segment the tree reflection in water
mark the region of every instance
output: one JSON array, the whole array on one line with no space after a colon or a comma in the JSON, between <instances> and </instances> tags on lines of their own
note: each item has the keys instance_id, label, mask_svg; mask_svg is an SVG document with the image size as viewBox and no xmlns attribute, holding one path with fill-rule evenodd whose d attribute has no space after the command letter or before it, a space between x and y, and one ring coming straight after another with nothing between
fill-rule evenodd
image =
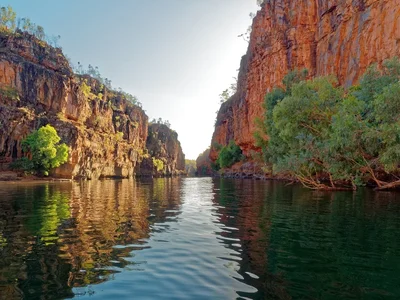
<instances>
[{"instance_id":1,"label":"tree reflection in water","mask_svg":"<svg viewBox=\"0 0 400 300\"><path fill-rule=\"evenodd\" d=\"M112 180L65 183L11 184L0 184L0 284L1 296L7 299L20 298L61 298L73 296L72 288L103 282L124 268L136 268L135 263L126 259L134 255L131 251L145 248L151 224L163 222L168 215L165 210L174 210L180 205L179 181L171 179L167 180L158 179L140 184L134 180Z\"/></svg>"}]
</instances>

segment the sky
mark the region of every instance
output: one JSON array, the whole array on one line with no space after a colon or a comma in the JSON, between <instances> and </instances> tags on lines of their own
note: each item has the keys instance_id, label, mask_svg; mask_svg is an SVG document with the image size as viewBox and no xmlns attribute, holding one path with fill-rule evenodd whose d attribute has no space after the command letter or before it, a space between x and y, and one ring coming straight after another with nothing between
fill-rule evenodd
<instances>
[{"instance_id":1,"label":"sky","mask_svg":"<svg viewBox=\"0 0 400 300\"><path fill-rule=\"evenodd\" d=\"M216 112L219 108L219 94L234 82L240 63L241 56L246 53L247 42L238 35L245 33L252 21L249 14L257 11L256 0L86 0L0 0L0 6L11 5L19 17L28 17L35 23L44 27L46 34L62 36L59 43L65 53L76 66L78 62L84 65L98 66L102 76L111 79L114 88L120 87L125 91L137 96L150 120L161 118L170 122L177 134L187 159L194 159L210 145L215 122Z\"/></svg>"}]
</instances>

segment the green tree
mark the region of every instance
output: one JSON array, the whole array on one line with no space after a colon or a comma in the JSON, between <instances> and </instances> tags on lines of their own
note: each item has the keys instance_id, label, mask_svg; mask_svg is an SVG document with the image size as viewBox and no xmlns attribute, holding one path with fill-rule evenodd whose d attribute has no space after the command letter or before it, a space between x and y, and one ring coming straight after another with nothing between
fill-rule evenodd
<instances>
[{"instance_id":1,"label":"green tree","mask_svg":"<svg viewBox=\"0 0 400 300\"><path fill-rule=\"evenodd\" d=\"M288 152L287 145L279 135L279 131L275 126L273 118L273 112L277 104L287 96L291 96L291 90L293 85L305 80L309 74L306 68L302 70L294 70L290 72L283 78L282 83L285 88L275 87L271 92L266 94L263 106L265 112L263 119L256 120L256 124L258 129L254 134L256 142L256 145L262 149L264 161L269 165L277 163L277 159Z\"/></svg>"},{"instance_id":2,"label":"green tree","mask_svg":"<svg viewBox=\"0 0 400 300\"><path fill-rule=\"evenodd\" d=\"M226 146L221 149L218 155L216 169L218 169L218 167L224 168L232 166L235 163L239 161L243 158L242 152L239 146L236 145L234 141L230 141L230 143Z\"/></svg>"},{"instance_id":3,"label":"green tree","mask_svg":"<svg viewBox=\"0 0 400 300\"><path fill-rule=\"evenodd\" d=\"M266 110L261 130L257 137L258 145L263 149L265 161L271 163L275 171L288 173L299 179L304 185L312 188L333 189L346 187L356 189L357 186L373 181L380 190L400 186L399 174L400 159L400 61L395 58L384 62L381 69L371 66L362 77L358 86L352 87L345 93L334 77L325 77L304 81L307 72L293 72L288 74L283 81L285 89L276 88L266 96L264 106Z\"/></svg>"},{"instance_id":4,"label":"green tree","mask_svg":"<svg viewBox=\"0 0 400 300\"><path fill-rule=\"evenodd\" d=\"M0 32L14 32L16 28L16 12L12 9L11 5L7 7L1 7L0 10Z\"/></svg>"},{"instance_id":5,"label":"green tree","mask_svg":"<svg viewBox=\"0 0 400 300\"><path fill-rule=\"evenodd\" d=\"M68 161L68 153L69 149L66 144L60 144L60 139L55 128L50 125L46 125L37 130L34 131L25 138L22 143L23 150L28 156L22 159L25 170L48 176L48 172L53 168L56 168Z\"/></svg>"},{"instance_id":6,"label":"green tree","mask_svg":"<svg viewBox=\"0 0 400 300\"><path fill-rule=\"evenodd\" d=\"M308 81L303 81L293 85L291 95L286 97L275 106L273 113L273 117L274 125L278 131L280 139L286 144L287 152L276 160L276 166L277 171L284 171L292 173L295 176L305 185L319 187L320 183L313 177L323 172L328 173L329 166L326 158L328 153L324 143L329 139L330 131L331 117L336 113L337 105L341 100L343 96L343 90L336 87L337 81L332 77L323 77Z\"/></svg>"}]
</instances>

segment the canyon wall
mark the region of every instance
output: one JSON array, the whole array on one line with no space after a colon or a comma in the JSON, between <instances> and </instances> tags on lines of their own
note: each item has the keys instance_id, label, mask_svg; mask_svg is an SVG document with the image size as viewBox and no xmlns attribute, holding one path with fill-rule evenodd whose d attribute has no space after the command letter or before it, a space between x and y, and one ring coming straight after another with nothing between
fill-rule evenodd
<instances>
[{"instance_id":1,"label":"canyon wall","mask_svg":"<svg viewBox=\"0 0 400 300\"><path fill-rule=\"evenodd\" d=\"M214 161L217 157L216 144L226 145L233 139L241 148L246 156L250 156L252 150L259 150L254 145L255 120L263 114L262 104L266 93L276 86L281 86L283 78L290 70L308 68L310 77L334 74L343 86L348 87L356 82L370 64L375 63L381 64L385 59L400 55L400 0L265 0L253 21L251 34L247 53L242 59L238 77L237 93L221 106L212 140L210 158Z\"/></svg>"},{"instance_id":2,"label":"canyon wall","mask_svg":"<svg viewBox=\"0 0 400 300\"><path fill-rule=\"evenodd\" d=\"M44 125L49 124L55 127L63 142L70 146L69 159L67 163L54 170L52 176L70 178L130 177L136 175L137 167L144 157L148 132L148 117L141 108L128 102L121 93L109 90L98 81L88 76L78 76L73 73L61 50L49 46L44 42L26 33L18 33L10 35L0 35L0 167L4 170L9 167L9 163L22 156L21 142L30 132Z\"/></svg>"},{"instance_id":3,"label":"canyon wall","mask_svg":"<svg viewBox=\"0 0 400 300\"><path fill-rule=\"evenodd\" d=\"M157 177L164 176L173 176L186 174L185 165L185 156L182 151L181 145L178 139L178 134L167 126L163 124L153 123L148 126L148 135L146 143L146 146L149 156L143 160L139 166L139 173L144 176L153 176ZM162 169L158 170L153 162L153 158L162 161Z\"/></svg>"},{"instance_id":4,"label":"canyon wall","mask_svg":"<svg viewBox=\"0 0 400 300\"><path fill-rule=\"evenodd\" d=\"M216 172L212 170L211 163L212 165L212 163L209 156L210 156L210 149L208 148L197 157L196 162L196 172L197 176L211 176L215 175Z\"/></svg>"}]
</instances>

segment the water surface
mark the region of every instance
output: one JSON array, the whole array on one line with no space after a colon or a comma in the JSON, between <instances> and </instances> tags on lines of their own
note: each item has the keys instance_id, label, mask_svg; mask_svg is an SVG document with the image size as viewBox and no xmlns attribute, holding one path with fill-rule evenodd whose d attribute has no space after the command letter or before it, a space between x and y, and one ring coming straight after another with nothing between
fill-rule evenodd
<instances>
[{"instance_id":1,"label":"water surface","mask_svg":"<svg viewBox=\"0 0 400 300\"><path fill-rule=\"evenodd\" d=\"M0 299L62 299L76 297L94 299L400 299L400 193L376 192L364 189L357 192L324 193L306 190L299 186L287 186L283 183L203 178L177 178L146 181L116 180L63 183L0 183Z\"/></svg>"}]
</instances>

